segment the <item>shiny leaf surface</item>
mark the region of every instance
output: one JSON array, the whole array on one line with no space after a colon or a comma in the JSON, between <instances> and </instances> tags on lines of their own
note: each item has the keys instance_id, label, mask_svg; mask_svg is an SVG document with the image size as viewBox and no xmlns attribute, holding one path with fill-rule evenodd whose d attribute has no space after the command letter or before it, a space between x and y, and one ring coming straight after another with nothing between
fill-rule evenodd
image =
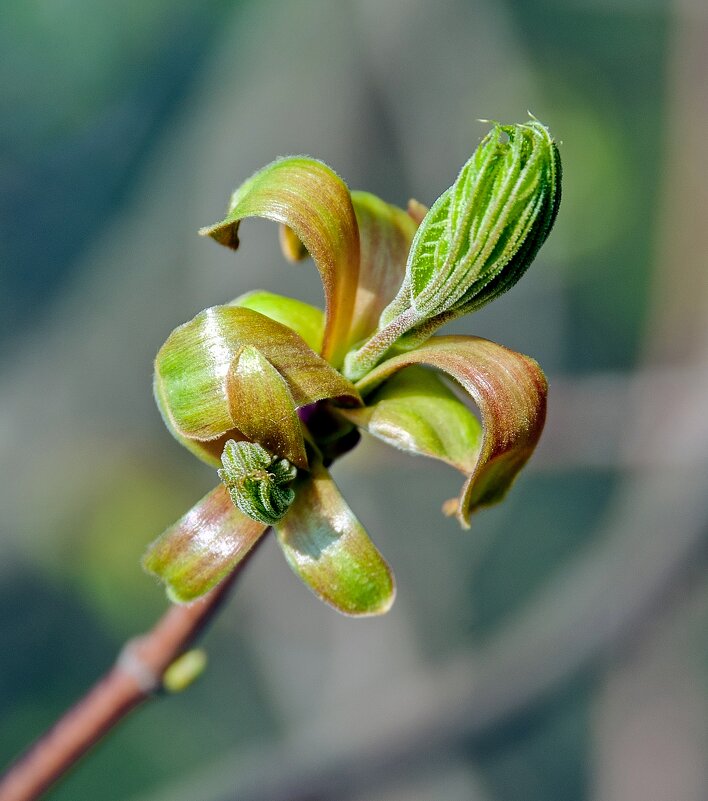
<instances>
[{"instance_id":1,"label":"shiny leaf surface","mask_svg":"<svg viewBox=\"0 0 708 801\"><path fill-rule=\"evenodd\" d=\"M350 194L345 184L331 169L321 162L306 157L288 157L274 162L258 172L237 189L232 197L227 217L218 224L205 228L200 232L231 248L238 247L238 231L241 220L248 217L264 217L288 226L312 256L320 273L325 295L326 319L322 355L337 367L343 358L355 299L359 264L359 236Z\"/></svg>"},{"instance_id":2,"label":"shiny leaf surface","mask_svg":"<svg viewBox=\"0 0 708 801\"><path fill-rule=\"evenodd\" d=\"M437 368L455 379L471 396L480 410L484 434L478 459L465 484L454 510L461 525L468 527L470 514L479 507L499 502L537 445L545 421L547 385L543 372L534 360L484 339L460 336L434 337L416 350L389 359L381 364L356 385L362 395L367 396L389 377L402 368L417 364ZM444 508L447 513L453 512L451 503Z\"/></svg>"},{"instance_id":3,"label":"shiny leaf surface","mask_svg":"<svg viewBox=\"0 0 708 801\"><path fill-rule=\"evenodd\" d=\"M291 298L262 290L256 290L238 297L229 304L254 310L294 330L307 344L311 349L317 353L321 351L324 329L324 315L321 309L296 299Z\"/></svg>"},{"instance_id":4,"label":"shiny leaf surface","mask_svg":"<svg viewBox=\"0 0 708 801\"><path fill-rule=\"evenodd\" d=\"M174 330L158 353L155 364L155 395L170 429L184 438L203 441L217 439L238 428L237 418L243 423L243 410L233 410L231 373L244 346L255 348L282 376L297 408L325 398L343 398L350 403L357 404L358 396L354 387L320 357L316 355L294 331L250 309L228 306L217 306L205 310L190 321ZM254 416L253 425L257 426L260 421Z\"/></svg>"},{"instance_id":5,"label":"shiny leaf surface","mask_svg":"<svg viewBox=\"0 0 708 801\"><path fill-rule=\"evenodd\" d=\"M421 367L408 367L393 375L369 397L364 408L340 411L342 415L374 436L399 449L439 459L466 473L473 472L482 443L482 431L479 421L434 372Z\"/></svg>"},{"instance_id":6,"label":"shiny leaf surface","mask_svg":"<svg viewBox=\"0 0 708 801\"><path fill-rule=\"evenodd\" d=\"M225 487L219 486L204 497L150 545L143 559L143 568L156 576L165 584L169 598L178 603L187 603L197 599L215 586L230 573L266 530L266 526L247 517L234 506Z\"/></svg>"},{"instance_id":7,"label":"shiny leaf surface","mask_svg":"<svg viewBox=\"0 0 708 801\"><path fill-rule=\"evenodd\" d=\"M294 486L296 497L286 516L274 526L279 543L292 569L319 598L344 614L355 616L367 616L383 614L391 607L395 594L395 586L390 569L340 494L330 475L321 464L315 463L311 475L298 480Z\"/></svg>"},{"instance_id":8,"label":"shiny leaf surface","mask_svg":"<svg viewBox=\"0 0 708 801\"><path fill-rule=\"evenodd\" d=\"M283 457L304 469L308 466L302 429L293 399L287 384L280 374L257 348L245 344L238 352L227 375L227 390L233 423L248 439L258 443L268 452Z\"/></svg>"}]
</instances>

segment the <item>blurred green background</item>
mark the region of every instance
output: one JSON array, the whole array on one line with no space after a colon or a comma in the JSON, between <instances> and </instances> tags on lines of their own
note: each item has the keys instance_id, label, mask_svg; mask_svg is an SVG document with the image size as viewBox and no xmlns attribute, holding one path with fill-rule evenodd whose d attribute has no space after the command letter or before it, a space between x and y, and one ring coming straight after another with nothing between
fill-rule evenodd
<instances>
[{"instance_id":1,"label":"blurred green background","mask_svg":"<svg viewBox=\"0 0 708 801\"><path fill-rule=\"evenodd\" d=\"M0 81L0 761L7 762L108 667L124 639L149 627L165 606L163 593L137 564L145 545L211 486L215 476L169 438L151 399L151 359L171 329L203 308L259 286L321 303L315 269L282 264L273 225L245 223L237 256L196 236L196 228L219 219L233 186L279 154L308 153L331 163L349 184L403 205L411 195L428 204L448 186L487 128L478 118L521 121L531 109L562 143L564 198L556 229L531 270L511 294L455 326L456 330L488 337L536 357L551 378L549 419L541 448L502 506L479 514L468 534L440 514L440 503L458 490L454 472L366 441L334 469L342 491L396 571L399 593L393 612L381 619L353 622L323 607L292 575L272 542L259 552L205 641L211 664L202 680L182 696L155 702L135 714L49 796L58 801L572 801L700 801L708 796L708 419L708 282L704 263L708 249L708 8L702 0L353 0L175 1L3 0Z\"/></svg>"}]
</instances>

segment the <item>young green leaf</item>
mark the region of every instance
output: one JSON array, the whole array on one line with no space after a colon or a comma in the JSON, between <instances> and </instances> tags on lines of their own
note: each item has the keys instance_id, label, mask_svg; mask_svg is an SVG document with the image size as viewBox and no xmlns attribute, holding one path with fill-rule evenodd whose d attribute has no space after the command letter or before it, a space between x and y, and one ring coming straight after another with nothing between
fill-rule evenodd
<instances>
[{"instance_id":1,"label":"young green leaf","mask_svg":"<svg viewBox=\"0 0 708 801\"><path fill-rule=\"evenodd\" d=\"M469 515L478 507L493 504L501 500L532 453L541 434L545 420L547 388L545 377L537 363L528 357L484 339L461 336L434 337L417 349L386 360L356 385L365 397L399 370L412 365L426 365L443 371L457 381L470 395L480 410L484 434L480 451L458 500L445 506L446 513L455 513L462 526L469 527Z\"/></svg>"},{"instance_id":2,"label":"young green leaf","mask_svg":"<svg viewBox=\"0 0 708 801\"><path fill-rule=\"evenodd\" d=\"M241 220L248 217L263 217L287 225L312 256L319 271L325 294L326 320L322 356L337 367L343 358L355 299L359 261L359 241L357 224L349 192L343 181L322 162L307 157L288 157L276 161L256 173L234 192L226 218L217 224L201 229L200 233L234 249L238 247L238 231Z\"/></svg>"},{"instance_id":3,"label":"young green leaf","mask_svg":"<svg viewBox=\"0 0 708 801\"><path fill-rule=\"evenodd\" d=\"M359 348L348 353L344 362L344 374L352 380L362 379L396 343L398 349L408 350L422 343L446 322L480 307L509 289L523 275L550 232L558 211L561 193L561 169L559 153L547 129L533 118L529 123L514 125L495 125L460 172L454 184L439 197L420 224L410 249L404 279L397 295L382 312L377 332Z\"/></svg>"},{"instance_id":4,"label":"young green leaf","mask_svg":"<svg viewBox=\"0 0 708 801\"><path fill-rule=\"evenodd\" d=\"M560 202L560 160L557 148L546 128L533 118L529 123L514 125L495 125L462 169L456 181L433 206L421 224L412 246L407 267L409 282L406 288L410 306L421 319L429 319L451 310L465 313L484 304L508 289L523 275L551 230ZM382 316L383 325L391 316L386 310Z\"/></svg>"},{"instance_id":5,"label":"young green leaf","mask_svg":"<svg viewBox=\"0 0 708 801\"><path fill-rule=\"evenodd\" d=\"M235 507L225 487L220 485L204 497L148 547L142 562L145 569L156 576L166 585L168 595L175 603L188 603L197 599L215 586L230 573L249 551L265 531L267 526L248 517Z\"/></svg>"},{"instance_id":6,"label":"young green leaf","mask_svg":"<svg viewBox=\"0 0 708 801\"><path fill-rule=\"evenodd\" d=\"M319 598L344 614L356 616L379 615L385 613L392 605L395 594L395 585L390 569L342 497L326 469L317 461L312 468L312 473L299 478L295 485L296 498L285 517L274 525L279 543L291 568Z\"/></svg>"}]
</instances>

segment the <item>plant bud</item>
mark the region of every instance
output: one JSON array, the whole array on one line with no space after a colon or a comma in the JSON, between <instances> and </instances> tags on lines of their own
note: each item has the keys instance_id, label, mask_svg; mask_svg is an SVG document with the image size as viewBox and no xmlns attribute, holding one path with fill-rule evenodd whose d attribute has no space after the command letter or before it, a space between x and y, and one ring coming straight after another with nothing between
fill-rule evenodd
<instances>
[{"instance_id":1,"label":"plant bud","mask_svg":"<svg viewBox=\"0 0 708 801\"><path fill-rule=\"evenodd\" d=\"M411 247L404 282L398 295L381 316L380 329L404 312L412 313L419 325L444 315L443 321L478 308L506 291L523 275L551 230L559 206L561 173L559 153L547 129L533 118L529 123L514 125L495 125L463 168L454 184L437 200L421 223Z\"/></svg>"},{"instance_id":2,"label":"plant bud","mask_svg":"<svg viewBox=\"0 0 708 801\"><path fill-rule=\"evenodd\" d=\"M272 525L283 517L294 499L296 493L287 486L296 476L297 470L288 460L271 455L266 449L256 443L229 440L225 445L222 457L223 468L218 471L219 477L226 487L235 506L244 514L252 519L267 525Z\"/></svg>"}]
</instances>

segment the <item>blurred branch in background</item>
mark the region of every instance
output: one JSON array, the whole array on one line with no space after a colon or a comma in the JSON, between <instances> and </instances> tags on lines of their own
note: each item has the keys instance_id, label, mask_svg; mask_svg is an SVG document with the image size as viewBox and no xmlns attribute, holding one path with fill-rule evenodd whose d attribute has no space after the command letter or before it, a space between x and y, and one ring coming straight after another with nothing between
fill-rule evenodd
<instances>
[{"instance_id":1,"label":"blurred branch in background","mask_svg":"<svg viewBox=\"0 0 708 801\"><path fill-rule=\"evenodd\" d=\"M679 471L648 470L628 482L604 525L600 544L556 581L550 582L533 604L483 650L460 655L445 663L402 677L368 702L365 722L357 714L360 698L341 698L341 718L317 722L292 734L279 747L233 752L157 794L137 796L134 801L189 801L196 797L208 801L303 801L310 798L347 799L374 789L395 775L398 767L441 757L471 738L479 738L594 663L609 656L621 643L626 647L638 630L670 597L699 557L705 556L708 467ZM680 523L675 520L675 508L684 510Z\"/></svg>"}]
</instances>

